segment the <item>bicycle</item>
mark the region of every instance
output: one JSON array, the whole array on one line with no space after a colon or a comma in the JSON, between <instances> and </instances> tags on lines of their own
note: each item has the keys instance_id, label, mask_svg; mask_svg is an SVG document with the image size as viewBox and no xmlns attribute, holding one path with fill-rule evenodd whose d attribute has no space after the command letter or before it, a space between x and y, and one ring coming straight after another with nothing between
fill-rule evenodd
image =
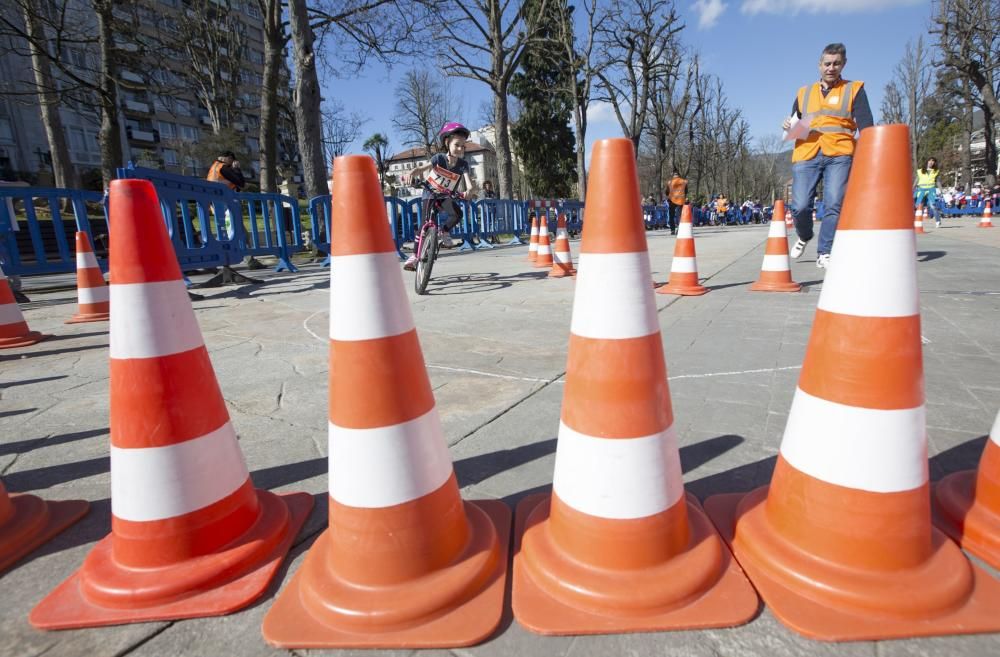
<instances>
[{"instance_id":1,"label":"bicycle","mask_svg":"<svg viewBox=\"0 0 1000 657\"><path fill-rule=\"evenodd\" d=\"M438 226L437 219L445 203L465 199L465 194L458 192L443 192L431 189L427 182L413 186L418 188L431 190L435 194L427 205L429 210L418 232L414 246L414 252L416 256L415 274L415 292L419 295L425 294L427 285L440 248L438 237Z\"/></svg>"}]
</instances>

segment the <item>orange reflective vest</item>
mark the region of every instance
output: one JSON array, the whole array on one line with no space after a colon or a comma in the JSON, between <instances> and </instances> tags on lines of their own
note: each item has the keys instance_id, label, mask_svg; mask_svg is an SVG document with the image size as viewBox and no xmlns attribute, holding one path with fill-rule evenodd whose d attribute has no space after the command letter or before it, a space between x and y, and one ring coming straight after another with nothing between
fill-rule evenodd
<instances>
[{"instance_id":1,"label":"orange reflective vest","mask_svg":"<svg viewBox=\"0 0 1000 657\"><path fill-rule=\"evenodd\" d=\"M686 191L687 181L679 176L675 176L668 182L670 204L679 205L684 205L686 201Z\"/></svg>"},{"instance_id":2,"label":"orange reflective vest","mask_svg":"<svg viewBox=\"0 0 1000 657\"><path fill-rule=\"evenodd\" d=\"M716 200L716 209L718 213L723 214L728 213L729 206L728 201L721 198Z\"/></svg>"},{"instance_id":3,"label":"orange reflective vest","mask_svg":"<svg viewBox=\"0 0 1000 657\"><path fill-rule=\"evenodd\" d=\"M852 117L854 99L863 87L863 82L842 80L831 88L824 98L819 82L800 88L797 95L799 111L804 115L810 113L815 115L810 126L810 133L806 139L796 140L792 158L793 162L809 160L815 157L820 151L827 156L853 155L855 143L854 135L857 127Z\"/></svg>"},{"instance_id":4,"label":"orange reflective vest","mask_svg":"<svg viewBox=\"0 0 1000 657\"><path fill-rule=\"evenodd\" d=\"M226 165L223 162L216 160L211 166L206 178L209 181L222 183L226 185L231 189L235 191L236 189L236 185L224 177L221 172L222 167Z\"/></svg>"}]
</instances>

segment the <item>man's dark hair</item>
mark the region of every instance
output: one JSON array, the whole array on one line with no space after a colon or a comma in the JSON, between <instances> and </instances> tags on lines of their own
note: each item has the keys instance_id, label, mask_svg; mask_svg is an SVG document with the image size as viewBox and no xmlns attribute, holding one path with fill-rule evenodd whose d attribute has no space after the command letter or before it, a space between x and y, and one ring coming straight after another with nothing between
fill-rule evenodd
<instances>
[{"instance_id":1,"label":"man's dark hair","mask_svg":"<svg viewBox=\"0 0 1000 657\"><path fill-rule=\"evenodd\" d=\"M231 151L225 151L220 155L223 157L230 157L235 158L235 153Z\"/></svg>"},{"instance_id":2,"label":"man's dark hair","mask_svg":"<svg viewBox=\"0 0 1000 657\"><path fill-rule=\"evenodd\" d=\"M843 43L831 43L825 46L821 55L840 55L846 62L846 48Z\"/></svg>"}]
</instances>

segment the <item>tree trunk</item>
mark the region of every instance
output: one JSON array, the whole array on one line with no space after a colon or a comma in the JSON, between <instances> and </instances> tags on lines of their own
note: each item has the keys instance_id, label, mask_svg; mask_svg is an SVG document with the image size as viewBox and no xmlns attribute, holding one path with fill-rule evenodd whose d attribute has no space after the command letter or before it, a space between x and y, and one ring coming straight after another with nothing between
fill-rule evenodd
<instances>
[{"instance_id":1,"label":"tree trunk","mask_svg":"<svg viewBox=\"0 0 1000 657\"><path fill-rule=\"evenodd\" d=\"M260 167L260 188L262 192L274 194L277 190L277 161L278 139L277 131L278 117L277 93L279 84L283 41L283 32L281 26L281 0L266 0L265 4L266 12L264 18L264 68L261 92L261 113L259 135Z\"/></svg>"},{"instance_id":2,"label":"tree trunk","mask_svg":"<svg viewBox=\"0 0 1000 657\"><path fill-rule=\"evenodd\" d=\"M994 115L989 105L984 103L982 107L984 116L985 160L987 180L995 179L997 170L997 151L994 128Z\"/></svg>"},{"instance_id":3,"label":"tree trunk","mask_svg":"<svg viewBox=\"0 0 1000 657\"><path fill-rule=\"evenodd\" d=\"M39 23L34 2L24 4L24 18L27 31L31 38L29 42L42 123L44 127L48 144L56 188L75 188L79 186L75 170L71 161L65 133L59 112L59 102L49 60L45 54L39 51L35 44L47 42L43 28Z\"/></svg>"},{"instance_id":4,"label":"tree trunk","mask_svg":"<svg viewBox=\"0 0 1000 657\"><path fill-rule=\"evenodd\" d=\"M962 181L962 186L968 192L971 188L972 177L971 156L971 146L973 127L973 119L975 107L969 82L966 79L965 88L965 113L962 134L963 138L961 163Z\"/></svg>"},{"instance_id":5,"label":"tree trunk","mask_svg":"<svg viewBox=\"0 0 1000 657\"><path fill-rule=\"evenodd\" d=\"M100 134L101 161L102 178L106 189L115 175L115 168L123 164L123 150L119 120L118 90L116 83L118 71L115 64L113 51L114 45L112 29L112 5L110 1L94 2L94 7L97 20L100 60L99 71L101 91L100 96L101 111Z\"/></svg>"},{"instance_id":6,"label":"tree trunk","mask_svg":"<svg viewBox=\"0 0 1000 657\"><path fill-rule=\"evenodd\" d=\"M328 193L326 181L329 176L327 165L324 161L321 120L321 95L313 46L314 34L309 24L306 0L289 0L288 5L296 75L294 102L298 148L301 158L305 190L308 198Z\"/></svg>"},{"instance_id":7,"label":"tree trunk","mask_svg":"<svg viewBox=\"0 0 1000 657\"><path fill-rule=\"evenodd\" d=\"M574 110L575 135L578 179L578 197L581 202L586 201L587 181L586 158L585 129L585 123L584 125L585 114L582 108L574 98L575 107Z\"/></svg>"},{"instance_id":8,"label":"tree trunk","mask_svg":"<svg viewBox=\"0 0 1000 657\"><path fill-rule=\"evenodd\" d=\"M498 193L500 198L509 199L513 198L512 181L512 164L509 135L509 118L507 102L507 86L504 82L496 88L494 95L494 106L496 118L496 151L498 167Z\"/></svg>"}]
</instances>

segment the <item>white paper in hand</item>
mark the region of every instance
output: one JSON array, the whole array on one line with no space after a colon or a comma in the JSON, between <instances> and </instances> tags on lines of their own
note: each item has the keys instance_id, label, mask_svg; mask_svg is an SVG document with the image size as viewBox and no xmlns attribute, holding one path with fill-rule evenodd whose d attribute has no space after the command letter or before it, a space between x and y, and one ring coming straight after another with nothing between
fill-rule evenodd
<instances>
[{"instance_id":1,"label":"white paper in hand","mask_svg":"<svg viewBox=\"0 0 1000 657\"><path fill-rule=\"evenodd\" d=\"M793 114L789 118L790 122L790 126L788 130L783 133L783 141L790 141L804 139L809 135L811 123L816 114L809 113L803 115L801 120Z\"/></svg>"}]
</instances>

